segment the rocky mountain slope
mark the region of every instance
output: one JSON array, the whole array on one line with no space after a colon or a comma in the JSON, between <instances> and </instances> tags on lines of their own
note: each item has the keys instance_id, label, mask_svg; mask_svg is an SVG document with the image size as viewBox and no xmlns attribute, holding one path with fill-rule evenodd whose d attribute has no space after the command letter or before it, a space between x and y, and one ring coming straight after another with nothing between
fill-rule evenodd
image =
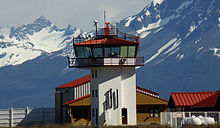
<instances>
[{"instance_id":1,"label":"rocky mountain slope","mask_svg":"<svg viewBox=\"0 0 220 128\"><path fill-rule=\"evenodd\" d=\"M139 35L141 39L141 43L139 55L145 57L145 66L141 67L137 69L137 84L142 87L149 88L160 93L162 98L168 99L170 92L177 91L201 91L204 89L214 91L219 90L220 76L220 9L220 1L216 0L205 1L203 0L178 0L174 1L168 0L151 0L153 1L149 4L139 13L117 22L117 26L120 31L132 34ZM82 32L78 29L72 26L62 29L57 27L44 17L40 17L31 24L8 28L4 27L0 27L0 88L0 108L17 107L24 107L29 106L33 107L54 106L54 91L55 87L83 76L88 74L88 71L67 68L67 61L66 56L72 52L72 36L86 36L86 33Z\"/></svg>"},{"instance_id":2,"label":"rocky mountain slope","mask_svg":"<svg viewBox=\"0 0 220 128\"><path fill-rule=\"evenodd\" d=\"M169 92L178 91L201 91L204 89L213 91L220 90L219 86L220 82L219 78L220 74L220 19L220 1L216 0L205 1L199 0L178 0L174 1L168 0L154 0L148 5L138 14L127 18L117 23L117 26L122 30L129 33L139 35L141 38L141 55L145 57L145 66L137 70L137 82L142 86L158 91L162 97L168 98Z\"/></svg>"}]
</instances>

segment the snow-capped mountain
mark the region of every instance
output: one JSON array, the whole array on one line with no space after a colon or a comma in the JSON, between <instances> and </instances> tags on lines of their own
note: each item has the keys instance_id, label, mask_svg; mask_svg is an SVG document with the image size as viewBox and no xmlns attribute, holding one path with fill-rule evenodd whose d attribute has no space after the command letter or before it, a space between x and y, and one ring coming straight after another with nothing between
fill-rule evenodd
<instances>
[{"instance_id":1,"label":"snow-capped mountain","mask_svg":"<svg viewBox=\"0 0 220 128\"><path fill-rule=\"evenodd\" d=\"M150 88L155 91L159 92L161 97L168 99L170 92L179 91L201 91L204 89L214 91L219 90L220 76L220 13L220 0L211 0L207 1L203 0L151 0L151 2L139 13L117 22L117 27L123 32L141 36L140 56L145 56L145 66L141 67L137 69L137 85L146 88ZM0 28L0 88L0 108L13 107L22 107L31 106L36 107L49 106L53 106L54 102L54 88L58 86L88 74L88 71L67 68L67 62L66 55L70 55L72 47L71 42L72 36L84 36L87 34L72 26L61 30L44 17L40 17L31 24L8 28L4 27Z\"/></svg>"},{"instance_id":2,"label":"snow-capped mountain","mask_svg":"<svg viewBox=\"0 0 220 128\"><path fill-rule=\"evenodd\" d=\"M220 63L220 1L216 0L205 1L201 0L152 0L152 2L143 9L139 14L131 16L117 23L120 30L133 34L139 35L141 39L141 53L145 58L145 66L137 70L137 81L141 86L154 89L160 93L164 97L168 98L169 92L178 91L200 91L203 89L207 89L214 91L219 89Z\"/></svg>"},{"instance_id":3,"label":"snow-capped mountain","mask_svg":"<svg viewBox=\"0 0 220 128\"><path fill-rule=\"evenodd\" d=\"M55 87L87 74L79 70L67 69L67 60L66 56L69 55L73 48L72 45L72 37L81 36L86 36L86 33L81 31L81 30L70 25L66 28L62 29L59 28L44 17L40 17L33 22L33 23L16 27L10 27L12 28L4 27L0 27L0 82L0 108L17 107L22 107L29 106L36 107L49 106L53 106L54 96L54 91Z\"/></svg>"},{"instance_id":4,"label":"snow-capped mountain","mask_svg":"<svg viewBox=\"0 0 220 128\"><path fill-rule=\"evenodd\" d=\"M0 67L11 65L18 65L23 63L29 60L32 60L46 53L49 54L58 51L62 50L69 47L73 36L78 36L84 34L86 34L79 31L81 30L69 25L66 29L60 29L44 17L39 17L39 18L35 20L32 24L23 25L16 27L10 27L12 28L6 27L0 28Z\"/></svg>"}]
</instances>

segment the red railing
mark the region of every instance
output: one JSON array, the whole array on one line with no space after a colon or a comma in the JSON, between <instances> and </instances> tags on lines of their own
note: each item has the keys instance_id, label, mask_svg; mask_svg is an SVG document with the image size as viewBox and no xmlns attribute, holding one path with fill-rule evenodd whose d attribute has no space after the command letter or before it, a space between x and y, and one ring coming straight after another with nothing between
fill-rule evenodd
<instances>
[{"instance_id":1,"label":"red railing","mask_svg":"<svg viewBox=\"0 0 220 128\"><path fill-rule=\"evenodd\" d=\"M102 66L143 66L144 64L144 57L138 57L134 58L130 57L125 57L109 58L69 58L68 56L68 63L69 67L85 67Z\"/></svg>"},{"instance_id":2,"label":"red railing","mask_svg":"<svg viewBox=\"0 0 220 128\"><path fill-rule=\"evenodd\" d=\"M73 43L78 43L94 39L101 39L107 37L113 38L117 38L129 41L135 42L139 42L139 38L138 36L134 36L129 34L123 33L117 30L119 29L115 28L110 28L109 35L105 35L105 28L98 28L96 31L95 36L90 36L90 35L87 37L79 37L81 36L75 37L73 39Z\"/></svg>"}]
</instances>

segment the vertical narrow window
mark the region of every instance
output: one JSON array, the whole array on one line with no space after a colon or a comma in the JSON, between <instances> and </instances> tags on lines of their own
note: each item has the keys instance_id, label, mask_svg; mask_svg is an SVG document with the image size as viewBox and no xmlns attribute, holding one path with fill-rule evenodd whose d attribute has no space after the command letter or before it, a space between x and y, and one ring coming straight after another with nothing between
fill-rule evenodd
<instances>
[{"instance_id":1,"label":"vertical narrow window","mask_svg":"<svg viewBox=\"0 0 220 128\"><path fill-rule=\"evenodd\" d=\"M94 97L94 90L92 90L92 97Z\"/></svg>"},{"instance_id":2,"label":"vertical narrow window","mask_svg":"<svg viewBox=\"0 0 220 128\"><path fill-rule=\"evenodd\" d=\"M76 99L76 88L74 88L74 99Z\"/></svg>"},{"instance_id":3,"label":"vertical narrow window","mask_svg":"<svg viewBox=\"0 0 220 128\"><path fill-rule=\"evenodd\" d=\"M154 113L153 109L150 109L150 117L154 117Z\"/></svg>"},{"instance_id":4,"label":"vertical narrow window","mask_svg":"<svg viewBox=\"0 0 220 128\"><path fill-rule=\"evenodd\" d=\"M112 47L111 50L111 57L119 57L120 53L120 47Z\"/></svg>"},{"instance_id":5,"label":"vertical narrow window","mask_svg":"<svg viewBox=\"0 0 220 128\"><path fill-rule=\"evenodd\" d=\"M98 125L98 115L99 117L98 113L98 109L96 109L96 125Z\"/></svg>"},{"instance_id":6,"label":"vertical narrow window","mask_svg":"<svg viewBox=\"0 0 220 128\"><path fill-rule=\"evenodd\" d=\"M87 87L88 83L85 83L85 88L84 92L85 90L85 95L87 95Z\"/></svg>"},{"instance_id":7,"label":"vertical narrow window","mask_svg":"<svg viewBox=\"0 0 220 128\"><path fill-rule=\"evenodd\" d=\"M92 116L94 116L94 109L92 109Z\"/></svg>"},{"instance_id":8,"label":"vertical narrow window","mask_svg":"<svg viewBox=\"0 0 220 128\"><path fill-rule=\"evenodd\" d=\"M111 49L107 47L105 49L105 57L111 57Z\"/></svg>"},{"instance_id":9,"label":"vertical narrow window","mask_svg":"<svg viewBox=\"0 0 220 128\"><path fill-rule=\"evenodd\" d=\"M103 57L103 48L99 47L95 47L97 48L93 48L93 56L94 58L99 57Z\"/></svg>"},{"instance_id":10,"label":"vertical narrow window","mask_svg":"<svg viewBox=\"0 0 220 128\"><path fill-rule=\"evenodd\" d=\"M128 56L127 53L128 49L127 51L128 47L126 46L121 46L120 57L127 57Z\"/></svg>"},{"instance_id":11,"label":"vertical narrow window","mask_svg":"<svg viewBox=\"0 0 220 128\"><path fill-rule=\"evenodd\" d=\"M92 78L94 78L94 70L92 70Z\"/></svg>"},{"instance_id":12,"label":"vertical narrow window","mask_svg":"<svg viewBox=\"0 0 220 128\"><path fill-rule=\"evenodd\" d=\"M95 78L97 78L97 70L95 70Z\"/></svg>"},{"instance_id":13,"label":"vertical narrow window","mask_svg":"<svg viewBox=\"0 0 220 128\"><path fill-rule=\"evenodd\" d=\"M155 115L154 113L155 117L159 117L159 110L157 108L155 111Z\"/></svg>"},{"instance_id":14,"label":"vertical narrow window","mask_svg":"<svg viewBox=\"0 0 220 128\"><path fill-rule=\"evenodd\" d=\"M112 89L110 89L109 94L109 99L110 97L109 104L109 108L112 108Z\"/></svg>"},{"instance_id":15,"label":"vertical narrow window","mask_svg":"<svg viewBox=\"0 0 220 128\"><path fill-rule=\"evenodd\" d=\"M98 92L96 88L95 93L95 97L99 96L98 95Z\"/></svg>"},{"instance_id":16,"label":"vertical narrow window","mask_svg":"<svg viewBox=\"0 0 220 128\"><path fill-rule=\"evenodd\" d=\"M134 46L129 46L128 53L128 57L135 57L135 55L136 47Z\"/></svg>"},{"instance_id":17,"label":"vertical narrow window","mask_svg":"<svg viewBox=\"0 0 220 128\"><path fill-rule=\"evenodd\" d=\"M118 108L118 89L116 89L116 108Z\"/></svg>"},{"instance_id":18,"label":"vertical narrow window","mask_svg":"<svg viewBox=\"0 0 220 128\"><path fill-rule=\"evenodd\" d=\"M76 87L76 98L78 98L78 87Z\"/></svg>"},{"instance_id":19,"label":"vertical narrow window","mask_svg":"<svg viewBox=\"0 0 220 128\"><path fill-rule=\"evenodd\" d=\"M88 94L90 94L90 81L88 84Z\"/></svg>"}]
</instances>

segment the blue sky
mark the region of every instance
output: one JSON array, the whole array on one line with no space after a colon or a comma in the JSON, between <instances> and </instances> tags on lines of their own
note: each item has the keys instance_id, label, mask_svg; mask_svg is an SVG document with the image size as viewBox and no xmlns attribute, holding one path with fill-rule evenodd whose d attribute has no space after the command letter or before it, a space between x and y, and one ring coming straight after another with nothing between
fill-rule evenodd
<instances>
[{"instance_id":1,"label":"blue sky","mask_svg":"<svg viewBox=\"0 0 220 128\"><path fill-rule=\"evenodd\" d=\"M93 20L97 19L101 22L103 22L103 13L105 9L108 21L113 22L118 21L132 15L136 14L142 10L151 0L0 0L0 26L18 26L18 25L31 23L37 18L41 16L45 16L51 21L59 27L63 28L70 24L74 26L82 29L86 31L93 29ZM100 23L101 25L104 25Z\"/></svg>"}]
</instances>

